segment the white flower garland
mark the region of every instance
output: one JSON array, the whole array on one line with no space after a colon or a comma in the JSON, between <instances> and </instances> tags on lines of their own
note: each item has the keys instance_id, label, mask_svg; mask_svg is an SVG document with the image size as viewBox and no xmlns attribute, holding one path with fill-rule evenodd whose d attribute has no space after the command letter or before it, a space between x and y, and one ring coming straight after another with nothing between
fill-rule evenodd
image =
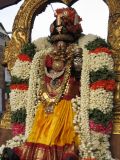
<instances>
[{"instance_id":1,"label":"white flower garland","mask_svg":"<svg viewBox=\"0 0 120 160\"><path fill-rule=\"evenodd\" d=\"M81 85L80 89L81 97L81 104L79 112L79 117L77 118L81 120L81 123L78 123L79 125L81 141L80 150L80 154L81 154L83 158L92 157L93 157L91 150L90 138L89 125L89 117L88 113L89 105L89 100L90 94L89 96L90 91L89 86L89 77L90 67L89 65L90 61L90 57L88 53L89 51L84 48L83 49L83 62L81 76Z\"/></svg>"},{"instance_id":2,"label":"white flower garland","mask_svg":"<svg viewBox=\"0 0 120 160\"><path fill-rule=\"evenodd\" d=\"M11 111L16 111L18 109L22 108L26 108L27 104L27 90L21 90L15 89L11 91L10 96L10 101Z\"/></svg>"},{"instance_id":3,"label":"white flower garland","mask_svg":"<svg viewBox=\"0 0 120 160\"><path fill-rule=\"evenodd\" d=\"M84 48L85 45L92 40L94 40L98 37L88 35L79 40L79 46L83 48L83 65L81 79L81 98L79 97L74 98L76 99L72 99L73 110L74 110L76 114L75 114L73 122L75 127L76 132L79 134L80 140L80 147L79 145L80 152L80 156L83 158L90 158L88 157L95 158L101 160L105 159L106 160L113 160L113 159L109 150L109 139L108 141L109 136L108 135L104 135L96 132L90 131L89 126L89 120L88 109L92 109L96 108L100 110L104 113L106 113L110 111L112 111L113 105L113 93L106 91L103 89L99 89L95 90L95 91L89 88L89 72L92 71L96 71L105 66L110 70L113 70L113 61L111 55L102 52L98 54L88 54L89 51ZM102 142L99 140L103 139Z\"/></svg>"},{"instance_id":4,"label":"white flower garland","mask_svg":"<svg viewBox=\"0 0 120 160\"><path fill-rule=\"evenodd\" d=\"M93 147L93 151L95 151L94 153L96 158L99 158L99 160L104 160L102 159L109 160L113 160L112 155L111 157L111 152L109 150L110 144L108 140L110 136L105 134L99 133L92 131L91 132L91 143Z\"/></svg>"},{"instance_id":5,"label":"white flower garland","mask_svg":"<svg viewBox=\"0 0 120 160\"><path fill-rule=\"evenodd\" d=\"M47 37L44 37L36 39L33 43L35 44L37 52L41 51L41 49L50 48L51 47L51 43L49 42Z\"/></svg>"},{"instance_id":6,"label":"white flower garland","mask_svg":"<svg viewBox=\"0 0 120 160\"><path fill-rule=\"evenodd\" d=\"M27 61L22 61L18 59L17 59L13 68L11 72L11 75L14 76L19 77L17 78L28 79L29 77L30 70L31 64L31 62Z\"/></svg>"},{"instance_id":7,"label":"white flower garland","mask_svg":"<svg viewBox=\"0 0 120 160\"><path fill-rule=\"evenodd\" d=\"M18 109L22 108L26 108L27 104L27 90L25 90L13 89L12 91L11 89L10 97L10 101L11 111L16 111ZM30 70L31 66L31 62L27 61L23 61L18 58L16 61L14 66L11 72L11 76L15 76L16 77L24 80L29 79Z\"/></svg>"},{"instance_id":8,"label":"white flower garland","mask_svg":"<svg viewBox=\"0 0 120 160\"><path fill-rule=\"evenodd\" d=\"M103 66L107 66L108 71L109 70L113 70L113 61L111 57L112 56L107 54L109 53L101 52L98 54L90 53L90 68L92 72L92 70L97 71L99 69L105 67Z\"/></svg>"},{"instance_id":9,"label":"white flower garland","mask_svg":"<svg viewBox=\"0 0 120 160\"><path fill-rule=\"evenodd\" d=\"M28 95L27 90L20 90L16 89L18 90L12 90L10 94L10 103L11 109L12 111L16 111L16 110L24 107L27 108L27 97ZM27 61L23 61L18 58L16 61L14 66L11 72L11 75L24 80L29 79L31 67L31 62ZM38 40L34 41L35 46L36 44L37 50L41 50L49 47L52 45L48 42L48 38L44 37L45 38L39 38Z\"/></svg>"},{"instance_id":10,"label":"white flower garland","mask_svg":"<svg viewBox=\"0 0 120 160\"><path fill-rule=\"evenodd\" d=\"M15 147L21 146L26 140L26 139L25 135L20 134L20 135L13 137L10 141L9 139L6 143L6 145L2 145L0 148L0 156L2 153L4 148L7 147L11 148L11 149Z\"/></svg>"},{"instance_id":11,"label":"white flower garland","mask_svg":"<svg viewBox=\"0 0 120 160\"><path fill-rule=\"evenodd\" d=\"M27 106L28 94L27 92L29 91L25 90L12 90L10 94L10 103L11 109L12 111L16 111L16 110L24 107L28 110L27 111L28 115L30 110L31 109L27 109L27 108L30 108L28 107ZM31 62L27 61L22 61L19 59L17 59L13 68L11 72L11 75L16 77L19 78L24 79L24 80L29 78L30 74L31 66ZM0 154L2 154L2 152L5 147L9 147L12 148L20 146L25 142L27 137L24 135L20 135L22 134L18 135L14 137L10 140L6 141L6 145L2 145L0 148ZM34 40L34 44L37 46L37 51L39 50L43 50L43 48L45 52L46 51L45 48L47 48L51 46L52 45L48 42L47 38L40 38L39 40L35 41ZM32 123L31 116L29 120L29 116L28 117L27 117L29 122L30 120L30 123ZM34 112L32 117L33 118L34 116ZM33 105L32 108L34 108ZM35 110L34 111L35 113ZM29 123L28 124L29 126Z\"/></svg>"},{"instance_id":12,"label":"white flower garland","mask_svg":"<svg viewBox=\"0 0 120 160\"><path fill-rule=\"evenodd\" d=\"M76 115L73 121L73 123L75 123L78 125L75 125L75 131L77 128L77 132L79 132L80 142L81 143L79 147L80 152L80 156L83 158L92 157L94 157L92 151L90 140L89 123L89 117L88 113L89 105L90 90L89 86L89 82L90 62L90 55L88 54L89 52L85 47L85 45L92 41L96 39L96 36L90 34L88 35L83 37L79 39L78 43L79 47L83 49L83 60L81 76L81 85L80 90L81 96L81 100L80 102L80 98L75 99L77 100L76 104L78 105L78 109L76 113Z\"/></svg>"},{"instance_id":13,"label":"white flower garland","mask_svg":"<svg viewBox=\"0 0 120 160\"><path fill-rule=\"evenodd\" d=\"M40 69L40 64L44 62L42 58L42 56L47 54L48 53L52 50L52 46L51 48L45 49L38 52L36 54L34 57L31 68L30 75L29 85L28 94L27 112L26 123L26 129L25 134L28 135L31 129L33 121L35 115L35 111L37 107L36 105L38 104L40 91L39 93L40 89L40 78L42 75L42 73Z\"/></svg>"},{"instance_id":14,"label":"white flower garland","mask_svg":"<svg viewBox=\"0 0 120 160\"><path fill-rule=\"evenodd\" d=\"M113 107L113 93L111 92L109 92L103 89L99 89L95 90L90 90L90 96L91 94L90 99L90 104L89 109L93 109L97 108L101 111L106 114L107 112L111 112Z\"/></svg>"}]
</instances>

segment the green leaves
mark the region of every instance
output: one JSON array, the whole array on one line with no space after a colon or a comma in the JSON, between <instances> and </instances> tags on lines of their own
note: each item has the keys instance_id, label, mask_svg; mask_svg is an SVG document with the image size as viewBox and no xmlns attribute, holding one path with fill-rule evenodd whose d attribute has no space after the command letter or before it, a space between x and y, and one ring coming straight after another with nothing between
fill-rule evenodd
<instances>
[{"instance_id":1,"label":"green leaves","mask_svg":"<svg viewBox=\"0 0 120 160\"><path fill-rule=\"evenodd\" d=\"M91 71L90 74L90 81L91 83L95 82L99 80L106 80L115 79L115 73L112 71L108 70L106 66L103 68L98 69L100 70L95 71Z\"/></svg>"},{"instance_id":2,"label":"green leaves","mask_svg":"<svg viewBox=\"0 0 120 160\"><path fill-rule=\"evenodd\" d=\"M26 115L26 109L24 108L22 108L16 111L12 112L11 113L11 122L14 123L25 123Z\"/></svg>"},{"instance_id":3,"label":"green leaves","mask_svg":"<svg viewBox=\"0 0 120 160\"><path fill-rule=\"evenodd\" d=\"M15 76L13 76L12 75L11 84L22 84L23 83L28 84L28 79L22 79Z\"/></svg>"},{"instance_id":4,"label":"green leaves","mask_svg":"<svg viewBox=\"0 0 120 160\"><path fill-rule=\"evenodd\" d=\"M106 39L99 38L99 37L94 40L95 41L89 42L86 46L85 44L85 48L87 48L87 50L95 50L96 48L103 47L111 48L109 44L104 40Z\"/></svg>"},{"instance_id":5,"label":"green leaves","mask_svg":"<svg viewBox=\"0 0 120 160\"><path fill-rule=\"evenodd\" d=\"M94 120L95 123L99 124L99 123L104 125L105 127L107 125L110 120L111 120L113 115L112 116L112 112L109 112L105 114L98 109L92 109L94 110L90 110L89 113L89 118L93 120Z\"/></svg>"},{"instance_id":6,"label":"green leaves","mask_svg":"<svg viewBox=\"0 0 120 160\"><path fill-rule=\"evenodd\" d=\"M26 54L31 58L33 58L35 54L36 50L36 47L34 43L28 43L26 44L25 44L21 50L21 52Z\"/></svg>"}]
</instances>

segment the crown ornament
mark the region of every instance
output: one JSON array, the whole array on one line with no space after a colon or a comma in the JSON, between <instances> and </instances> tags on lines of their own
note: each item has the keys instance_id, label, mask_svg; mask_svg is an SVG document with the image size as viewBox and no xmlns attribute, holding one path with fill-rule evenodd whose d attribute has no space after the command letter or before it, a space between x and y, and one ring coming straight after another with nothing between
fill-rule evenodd
<instances>
[{"instance_id":1,"label":"crown ornament","mask_svg":"<svg viewBox=\"0 0 120 160\"><path fill-rule=\"evenodd\" d=\"M55 10L55 18L54 22L50 25L50 34L49 38L50 42L63 41L69 42L73 42L77 40L81 35L82 31L82 27L80 23L82 20L82 19L77 13L75 9L71 7L66 7L68 8L60 8Z\"/></svg>"}]
</instances>

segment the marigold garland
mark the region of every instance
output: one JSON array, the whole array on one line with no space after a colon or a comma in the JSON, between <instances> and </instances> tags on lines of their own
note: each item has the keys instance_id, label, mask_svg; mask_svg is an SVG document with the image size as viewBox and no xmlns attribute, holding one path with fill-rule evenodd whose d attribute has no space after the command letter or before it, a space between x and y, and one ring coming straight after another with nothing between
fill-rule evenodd
<instances>
[{"instance_id":1,"label":"marigold garland","mask_svg":"<svg viewBox=\"0 0 120 160\"><path fill-rule=\"evenodd\" d=\"M22 53L18 55L18 59L22 61L27 61L31 62L32 60L29 56L23 53Z\"/></svg>"},{"instance_id":2,"label":"marigold garland","mask_svg":"<svg viewBox=\"0 0 120 160\"><path fill-rule=\"evenodd\" d=\"M95 82L90 84L90 88L94 90L101 88L103 88L108 91L113 91L114 90L116 85L115 84L115 80L100 80Z\"/></svg>"},{"instance_id":3,"label":"marigold garland","mask_svg":"<svg viewBox=\"0 0 120 160\"><path fill-rule=\"evenodd\" d=\"M102 52L104 52L110 55L112 55L112 51L108 48L103 47L99 47L99 48L94 49L96 50L92 50L88 53L91 54L98 54Z\"/></svg>"},{"instance_id":4,"label":"marigold garland","mask_svg":"<svg viewBox=\"0 0 120 160\"><path fill-rule=\"evenodd\" d=\"M10 86L11 91L12 90L16 89L21 90L28 90L28 85L26 84L13 84L11 85Z\"/></svg>"}]
</instances>

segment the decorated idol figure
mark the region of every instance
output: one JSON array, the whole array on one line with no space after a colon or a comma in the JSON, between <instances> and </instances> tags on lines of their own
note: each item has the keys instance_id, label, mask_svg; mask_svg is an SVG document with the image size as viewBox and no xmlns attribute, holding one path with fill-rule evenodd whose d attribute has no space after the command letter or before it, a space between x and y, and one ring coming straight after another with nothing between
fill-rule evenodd
<instances>
[{"instance_id":1,"label":"decorated idol figure","mask_svg":"<svg viewBox=\"0 0 120 160\"><path fill-rule=\"evenodd\" d=\"M20 75L19 77L25 74L25 78L28 74L27 80L29 77L29 86L26 94L28 99L24 103L26 111L26 118L25 135L17 135L17 143L15 143L15 137L6 144L6 149L10 147L13 148L13 152L18 156L20 160L112 160L111 152L110 151L109 138L112 128L113 91L115 87L115 83L113 69L112 53L109 48L109 45L102 39L94 35L84 35L82 32L82 28L80 23L82 19L73 8L56 9L55 15L56 19L50 26L50 36L47 38L42 39L42 38L35 42L37 47L36 52L30 64L31 67L26 66L26 70L23 66L20 68L25 70L21 74L20 69L17 68L21 62L20 54L11 73L15 76ZM11 95L11 105L13 103L12 98L16 90L12 88ZM13 111L17 111L13 104L11 107ZM3 153L3 159L5 157ZM24 99L24 97L20 96ZM18 107L19 103L17 103Z\"/></svg>"}]
</instances>

